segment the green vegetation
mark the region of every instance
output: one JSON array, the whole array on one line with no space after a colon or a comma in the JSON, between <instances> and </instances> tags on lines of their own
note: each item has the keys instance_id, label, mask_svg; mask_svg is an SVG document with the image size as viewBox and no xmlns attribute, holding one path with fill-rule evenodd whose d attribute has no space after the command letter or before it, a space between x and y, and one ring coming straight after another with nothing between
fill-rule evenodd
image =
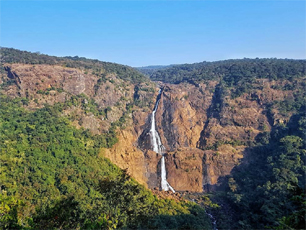
<instances>
[{"instance_id":1,"label":"green vegetation","mask_svg":"<svg viewBox=\"0 0 306 230\"><path fill-rule=\"evenodd\" d=\"M212 211L217 220L218 228L233 229L263 229L267 228L280 229L305 229L306 201L306 189L305 184L306 166L305 162L306 156L305 143L306 131L306 120L305 113L306 109L305 76L306 60L254 59L245 59L241 60L232 60L171 66L163 69L149 71L145 69L146 73L150 73L150 79L178 84L182 82L186 82L197 85L198 83L213 80L218 82L213 95L212 102L208 112L211 118L215 118L220 121L221 125L241 125L228 120L222 121L222 112L229 106L225 99L228 95L233 99L245 94L252 100L259 100L255 92L264 88L264 81L269 82L273 90L288 91L294 91L283 98L285 100L277 100L265 105L268 118L272 120L273 114L277 113L286 118L290 118L289 123L285 122L273 127L271 132L267 132L267 127L262 126L262 133L258 134L254 142L244 143L238 140L225 141L221 140L216 141L212 146L206 146L205 149L218 150L218 147L225 144L236 145L249 145L247 157L234 168L230 176L221 178L226 191L212 195L212 199L226 206L222 208L210 207L207 198L198 201ZM275 80L279 80L279 84L271 84Z\"/></svg>"},{"instance_id":2,"label":"green vegetation","mask_svg":"<svg viewBox=\"0 0 306 230\"><path fill-rule=\"evenodd\" d=\"M63 88L59 88L52 87L48 88L45 90L39 90L35 93L45 95L49 95L50 91L55 90L60 93L64 91Z\"/></svg>"},{"instance_id":3,"label":"green vegetation","mask_svg":"<svg viewBox=\"0 0 306 230\"><path fill-rule=\"evenodd\" d=\"M126 173L115 166L108 160L98 156L100 147L111 147L116 141L114 132L110 131L108 134L92 136L87 130L78 130L69 124L69 120L61 115L61 108L59 104L52 106L47 106L34 112L29 112L22 108L22 100L1 96L0 104L0 135L1 149L0 160L1 164L0 185L0 228L5 229L79 229L149 228L158 229L162 228L171 229L210 229L210 224L204 210L193 204L164 199L159 199L148 190L130 178Z\"/></svg>"},{"instance_id":4,"label":"green vegetation","mask_svg":"<svg viewBox=\"0 0 306 230\"><path fill-rule=\"evenodd\" d=\"M305 77L305 72L306 60L274 59L246 59L239 59L211 62L203 62L191 64L174 65L161 69L150 72L149 76L151 80L177 84L182 82L186 82L197 85L200 82L206 82L212 80L219 82L219 86L225 91L225 89L229 90L230 95L232 99L240 96L245 93L250 93L254 89L262 89L262 85L254 84L258 79L281 80L287 80L290 82L283 86L273 86L273 88L279 88L283 90L290 90L295 88L298 78ZM143 73L148 73L147 69L143 70L139 69Z\"/></svg>"},{"instance_id":5,"label":"green vegetation","mask_svg":"<svg viewBox=\"0 0 306 230\"><path fill-rule=\"evenodd\" d=\"M164 70L162 69L170 68L172 65L165 66L161 65L156 65L158 66L151 66L139 67L135 68L140 72L147 76L150 76L155 72L159 70Z\"/></svg>"},{"instance_id":6,"label":"green vegetation","mask_svg":"<svg viewBox=\"0 0 306 230\"><path fill-rule=\"evenodd\" d=\"M286 100L275 100L270 106L270 110L274 108L278 109L279 112L284 116L289 116L290 114L298 112L303 110L306 106L306 93L305 88L303 89L296 89L294 95L293 93L293 97L288 97L284 99Z\"/></svg>"},{"instance_id":7,"label":"green vegetation","mask_svg":"<svg viewBox=\"0 0 306 230\"><path fill-rule=\"evenodd\" d=\"M142 96L140 95L143 95L142 92L149 92L154 93L154 89L150 87L142 87L138 85L136 85L134 89L134 103L136 106L143 107L150 107L151 104L156 102L153 99L152 101L152 97Z\"/></svg>"},{"instance_id":8,"label":"green vegetation","mask_svg":"<svg viewBox=\"0 0 306 230\"><path fill-rule=\"evenodd\" d=\"M306 76L305 75L306 60L276 59L246 59L237 59L212 62L203 62L191 64L175 65L162 69L152 71L150 75L151 80L177 84L183 82L187 82L193 84L197 84L200 82L212 80L220 82L222 87L231 89L231 97L235 98L240 96L244 93L248 93L255 87L254 83L256 79L283 80L288 80L291 82L282 87L285 90L293 89L295 84L294 79ZM147 69L143 72L142 69L138 69L142 72L147 73Z\"/></svg>"}]
</instances>

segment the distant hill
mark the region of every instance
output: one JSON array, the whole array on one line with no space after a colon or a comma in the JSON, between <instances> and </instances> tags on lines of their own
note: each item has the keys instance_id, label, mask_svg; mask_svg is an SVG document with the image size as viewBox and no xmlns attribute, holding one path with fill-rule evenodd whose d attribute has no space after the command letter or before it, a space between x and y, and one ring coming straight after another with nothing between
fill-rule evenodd
<instances>
[{"instance_id":1,"label":"distant hill","mask_svg":"<svg viewBox=\"0 0 306 230\"><path fill-rule=\"evenodd\" d=\"M173 65L153 65L149 66L137 67L134 68L141 69L161 69L166 68L171 66Z\"/></svg>"},{"instance_id":2,"label":"distant hill","mask_svg":"<svg viewBox=\"0 0 306 230\"><path fill-rule=\"evenodd\" d=\"M169 68L173 66L174 65L152 65L152 66L136 67L134 68L136 69L140 72L146 75L147 76L149 76L155 72L159 70L161 70Z\"/></svg>"},{"instance_id":3,"label":"distant hill","mask_svg":"<svg viewBox=\"0 0 306 230\"><path fill-rule=\"evenodd\" d=\"M184 82L210 80L216 80L221 78L229 84L235 84L244 79L265 78L277 80L278 79L286 79L292 77L305 76L306 60L278 59L273 58L257 59L246 59L237 59L220 61L210 62L203 62L191 64L174 65L158 69L154 69L149 76L154 81L160 81L178 84L176 83Z\"/></svg>"}]
</instances>

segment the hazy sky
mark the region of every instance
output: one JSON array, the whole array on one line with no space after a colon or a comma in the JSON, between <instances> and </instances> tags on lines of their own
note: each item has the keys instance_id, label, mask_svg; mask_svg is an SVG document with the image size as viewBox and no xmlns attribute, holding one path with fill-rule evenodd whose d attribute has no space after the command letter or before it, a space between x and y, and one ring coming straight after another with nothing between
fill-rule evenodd
<instances>
[{"instance_id":1,"label":"hazy sky","mask_svg":"<svg viewBox=\"0 0 306 230\"><path fill-rule=\"evenodd\" d=\"M107 1L100 0L90 1L59 1L25 1L0 0L1 20L0 45L34 52L38 51L46 54L60 56L80 56L135 66L176 64L249 57L270 57L306 59L306 28L305 23L306 1L275 1L271 0L253 1L233 1L229 0L219 1L200 0L196 1Z\"/></svg>"}]
</instances>

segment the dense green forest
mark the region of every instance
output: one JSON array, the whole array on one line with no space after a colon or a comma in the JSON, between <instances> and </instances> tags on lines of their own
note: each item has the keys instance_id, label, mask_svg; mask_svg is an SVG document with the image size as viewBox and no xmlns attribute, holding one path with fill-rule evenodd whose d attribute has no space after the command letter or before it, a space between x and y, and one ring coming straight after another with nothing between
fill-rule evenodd
<instances>
[{"instance_id":1,"label":"dense green forest","mask_svg":"<svg viewBox=\"0 0 306 230\"><path fill-rule=\"evenodd\" d=\"M281 90L289 90L294 88L295 80L306 76L306 60L277 59L273 58L269 59L246 59L237 59L212 62L204 62L192 64L173 65L159 70L153 69L137 69L141 72L148 75L152 81L161 81L169 83L178 84L182 82L186 82L197 85L200 82L206 82L210 80L218 81L223 88L227 88L231 90L231 96L236 97L240 96L244 93L250 93L251 90L254 89L256 80L260 79L279 80L287 80L291 82L291 84L287 84L285 87L279 86ZM304 83L304 87L306 87L306 83Z\"/></svg>"},{"instance_id":2,"label":"dense green forest","mask_svg":"<svg viewBox=\"0 0 306 230\"><path fill-rule=\"evenodd\" d=\"M134 228L171 229L210 229L210 224L204 209L188 202L165 199L159 199L149 191L129 177L126 172L113 165L109 160L98 156L100 147L109 147L115 143L113 133L102 135L93 136L86 130L79 130L70 125L68 119L60 115L61 105L47 106L34 112L29 112L22 108L22 99L11 99L5 96L1 96L0 117L1 167L0 218L0 227L6 229L52 229L56 228L73 229L77 228L94 229Z\"/></svg>"},{"instance_id":3,"label":"dense green forest","mask_svg":"<svg viewBox=\"0 0 306 230\"><path fill-rule=\"evenodd\" d=\"M257 78L280 79L287 79L291 77L305 76L306 66L306 60L276 59L237 59L212 62L203 62L192 64L188 64L176 65L155 71L154 70L150 76L151 80L177 84L184 81L189 82L196 82L206 80L220 80L221 77L229 86L236 85L243 80L251 81ZM145 71L149 71L146 68Z\"/></svg>"},{"instance_id":4,"label":"dense green forest","mask_svg":"<svg viewBox=\"0 0 306 230\"><path fill-rule=\"evenodd\" d=\"M136 70L128 66L118 64L109 62L104 62L97 60L89 59L82 57L74 56L76 57L69 57L71 56L63 57L50 56L48 55L38 53L40 52L34 53L25 51L21 51L17 49L0 47L1 59L1 63L11 63L34 64L61 65L66 67L77 68L82 69L98 76L102 74L114 73L120 78L124 80L128 80L137 83L147 81L147 78ZM4 71L3 66L1 70Z\"/></svg>"}]
</instances>

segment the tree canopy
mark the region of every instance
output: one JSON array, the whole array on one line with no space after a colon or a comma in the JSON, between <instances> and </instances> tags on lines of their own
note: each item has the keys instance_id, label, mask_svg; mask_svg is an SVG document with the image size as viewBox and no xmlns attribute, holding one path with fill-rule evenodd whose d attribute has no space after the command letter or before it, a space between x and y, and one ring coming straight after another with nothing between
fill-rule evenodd
<instances>
[{"instance_id":1,"label":"tree canopy","mask_svg":"<svg viewBox=\"0 0 306 230\"><path fill-rule=\"evenodd\" d=\"M255 78L284 79L305 76L306 60L278 59L274 58L256 59L250 59L246 58L244 59L238 59L210 62L203 62L191 64L174 65L155 71L150 72L147 68L143 69L139 68L140 71L146 73L150 73L151 80L177 84L181 82L196 82L208 80L215 80L219 81L221 77L226 83L229 86L237 85L240 81L250 81Z\"/></svg>"}]
</instances>

